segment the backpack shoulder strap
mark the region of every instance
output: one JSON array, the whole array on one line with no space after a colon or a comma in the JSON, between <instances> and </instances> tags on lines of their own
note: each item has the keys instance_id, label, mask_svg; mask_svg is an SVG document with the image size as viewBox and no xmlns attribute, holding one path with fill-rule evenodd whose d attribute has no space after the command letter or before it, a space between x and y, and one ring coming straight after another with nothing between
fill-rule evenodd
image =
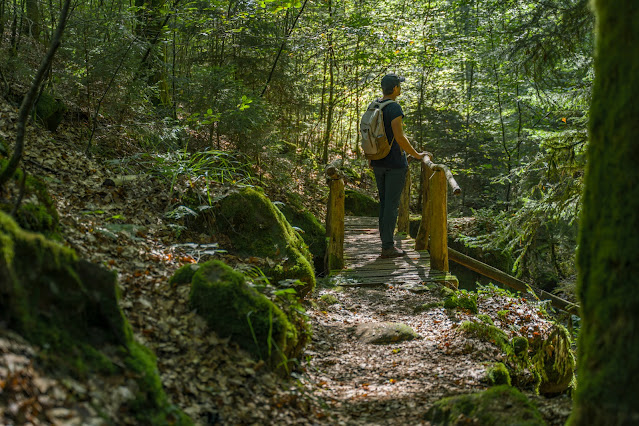
<instances>
[{"instance_id":1,"label":"backpack shoulder strap","mask_svg":"<svg viewBox=\"0 0 639 426\"><path fill-rule=\"evenodd\" d=\"M382 109L389 105L393 103L395 103L395 101L391 99L388 99L381 102L379 102L380 106L381 110Z\"/></svg>"}]
</instances>

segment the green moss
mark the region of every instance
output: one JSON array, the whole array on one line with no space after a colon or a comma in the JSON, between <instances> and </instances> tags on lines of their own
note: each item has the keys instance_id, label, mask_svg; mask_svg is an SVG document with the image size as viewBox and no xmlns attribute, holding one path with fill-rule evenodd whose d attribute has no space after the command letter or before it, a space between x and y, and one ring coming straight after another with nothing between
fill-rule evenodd
<instances>
[{"instance_id":1,"label":"green moss","mask_svg":"<svg viewBox=\"0 0 639 426\"><path fill-rule=\"evenodd\" d=\"M280 308L263 295L247 285L244 275L235 271L220 261L212 261L202 264L193 277L190 298L190 303L217 334L223 337L230 337L241 347L257 358L266 360L272 367L279 368L283 367L288 368L287 361L296 356L299 349L297 331Z\"/></svg>"},{"instance_id":2,"label":"green moss","mask_svg":"<svg viewBox=\"0 0 639 426\"><path fill-rule=\"evenodd\" d=\"M490 388L482 392L448 397L436 402L426 415L426 419L433 423L443 425L456 424L500 425L504 424L515 425L545 425L543 418L535 406L520 392L516 389L507 385L503 385Z\"/></svg>"},{"instance_id":3,"label":"green moss","mask_svg":"<svg viewBox=\"0 0 639 426\"><path fill-rule=\"evenodd\" d=\"M278 204L278 208L284 215L289 223L300 230L301 236L311 253L315 270L319 271L323 270L323 264L326 251L326 234L325 227L319 222L315 216L305 209L299 197L295 194L289 194L287 203L283 203Z\"/></svg>"},{"instance_id":4,"label":"green moss","mask_svg":"<svg viewBox=\"0 0 639 426\"><path fill-rule=\"evenodd\" d=\"M357 216L376 217L379 213L379 202L367 195L355 190L347 189L345 191L345 200L344 202L345 214L351 216Z\"/></svg>"},{"instance_id":5,"label":"green moss","mask_svg":"<svg viewBox=\"0 0 639 426\"><path fill-rule=\"evenodd\" d=\"M199 265L195 264L188 264L179 268L169 280L169 284L172 286L176 286L186 284L190 284L193 277L196 272L199 268Z\"/></svg>"},{"instance_id":6,"label":"green moss","mask_svg":"<svg viewBox=\"0 0 639 426\"><path fill-rule=\"evenodd\" d=\"M320 301L324 304L327 305L331 305L339 303L339 300L335 295L331 294L325 294L320 297Z\"/></svg>"},{"instance_id":7,"label":"green moss","mask_svg":"<svg viewBox=\"0 0 639 426\"><path fill-rule=\"evenodd\" d=\"M440 296L446 298L452 297L455 293L455 290L452 289L445 286L441 286L439 289Z\"/></svg>"},{"instance_id":8,"label":"green moss","mask_svg":"<svg viewBox=\"0 0 639 426\"><path fill-rule=\"evenodd\" d=\"M498 385L511 385L511 378L508 370L506 366L502 363L496 363L488 368L486 372L486 380L491 386Z\"/></svg>"},{"instance_id":9,"label":"green moss","mask_svg":"<svg viewBox=\"0 0 639 426\"><path fill-rule=\"evenodd\" d=\"M413 311L415 314L428 311L432 309L442 307L444 306L444 302L440 301L436 301L438 302L431 302L424 304L415 307Z\"/></svg>"},{"instance_id":10,"label":"green moss","mask_svg":"<svg viewBox=\"0 0 639 426\"><path fill-rule=\"evenodd\" d=\"M532 357L532 362L541 377L541 381L539 389L540 393L549 394L563 392L572 384L574 376L575 359L572 353L569 333L565 327L556 324L547 339L541 342L540 346L535 348L535 352Z\"/></svg>"},{"instance_id":11,"label":"green moss","mask_svg":"<svg viewBox=\"0 0 639 426\"><path fill-rule=\"evenodd\" d=\"M501 330L493 325L488 325L488 324L469 321L465 321L460 325L460 329L470 336L477 338L484 341L492 342L504 352L508 355L514 355L513 347L509 344L509 340L506 334Z\"/></svg>"},{"instance_id":12,"label":"green moss","mask_svg":"<svg viewBox=\"0 0 639 426\"><path fill-rule=\"evenodd\" d=\"M170 404L163 389L154 354L147 348L132 340L128 346L128 353L125 359L127 366L136 374L139 387L134 400L129 403L129 408L134 415L141 424L162 425L191 425L192 421L176 407Z\"/></svg>"},{"instance_id":13,"label":"green moss","mask_svg":"<svg viewBox=\"0 0 639 426\"><path fill-rule=\"evenodd\" d=\"M511 343L514 351L515 355L521 359L524 359L528 357L529 344L527 338L520 336L514 336Z\"/></svg>"},{"instance_id":14,"label":"green moss","mask_svg":"<svg viewBox=\"0 0 639 426\"><path fill-rule=\"evenodd\" d=\"M639 340L637 336L639 305L637 282L639 275L639 185L637 130L635 107L639 86L639 82L635 77L639 64L639 57L636 53L639 39L639 10L634 3L619 1L594 1L593 6L596 13L596 41L593 89L589 123L588 163L582 200L577 257L578 281L577 286L582 324L578 346L578 382L571 424L637 424L637 396L639 392Z\"/></svg>"},{"instance_id":15,"label":"green moss","mask_svg":"<svg viewBox=\"0 0 639 426\"><path fill-rule=\"evenodd\" d=\"M448 309L455 309L459 308L468 310L471 312L476 314L478 312L477 301L477 294L467 292L463 290L455 293L445 299L444 303L444 307Z\"/></svg>"},{"instance_id":16,"label":"green moss","mask_svg":"<svg viewBox=\"0 0 639 426\"><path fill-rule=\"evenodd\" d=\"M41 94L36 104L36 114L38 118L45 126L48 130L55 131L61 122L66 111L66 106L61 101L57 100L46 92Z\"/></svg>"},{"instance_id":17,"label":"green moss","mask_svg":"<svg viewBox=\"0 0 639 426\"><path fill-rule=\"evenodd\" d=\"M46 239L43 235L24 231L8 216L0 211L0 319L31 342L42 348L38 355L45 368L50 368L61 374L69 374L81 378L91 374L133 374L139 377L139 393L144 396L136 406L123 405L120 409L126 411L143 423L152 416L159 420L154 424L190 424L188 418L169 405L159 382L159 378L153 360L147 356L141 358L141 347L133 341L131 329L117 303L119 297L115 274L89 262L79 260L73 251ZM120 362L119 356L125 358L127 362Z\"/></svg>"},{"instance_id":18,"label":"green moss","mask_svg":"<svg viewBox=\"0 0 639 426\"><path fill-rule=\"evenodd\" d=\"M275 284L278 280L292 279L298 279L306 284L297 291L303 297L315 288L315 275L311 263L312 257L303 239L295 232L282 213L260 192L252 188L242 188L231 192L220 201L216 212L215 229L229 237L232 243L232 250L239 255L268 258L277 265L263 271Z\"/></svg>"},{"instance_id":19,"label":"green moss","mask_svg":"<svg viewBox=\"0 0 639 426\"><path fill-rule=\"evenodd\" d=\"M50 238L60 239L57 233L57 229L59 221L59 216L54 203L49 194L46 185L39 179L33 176L29 175L25 182L24 196L16 215L15 219L19 226L24 229L35 232L39 232ZM13 177L14 184L19 187L23 177L23 173L22 169L18 169ZM8 214L13 208L13 204L1 204L0 208ZM0 169L4 168L7 162L7 159L0 159Z\"/></svg>"},{"instance_id":20,"label":"green moss","mask_svg":"<svg viewBox=\"0 0 639 426\"><path fill-rule=\"evenodd\" d=\"M490 325L495 325L491 317L490 319L490 316L484 314L480 314L478 315L477 316L477 320L478 319L484 323Z\"/></svg>"}]
</instances>

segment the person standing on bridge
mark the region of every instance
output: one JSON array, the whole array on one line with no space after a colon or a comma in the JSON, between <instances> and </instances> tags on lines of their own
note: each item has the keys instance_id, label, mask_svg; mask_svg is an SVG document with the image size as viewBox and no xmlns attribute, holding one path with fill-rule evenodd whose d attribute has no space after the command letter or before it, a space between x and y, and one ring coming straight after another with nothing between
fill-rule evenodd
<instances>
[{"instance_id":1,"label":"person standing on bridge","mask_svg":"<svg viewBox=\"0 0 639 426\"><path fill-rule=\"evenodd\" d=\"M426 153L418 153L410 143L404 133L402 120L404 116L402 108L395 100L401 93L401 84L405 79L393 73L384 76L381 81L381 85L383 97L379 102L390 101L384 108L383 116L386 135L391 145L390 153L382 159L370 161L375 177L378 190L380 203L379 216L379 229L382 245L381 258L391 258L403 256L405 252L395 247L394 234L398 216L398 212L401 194L404 186L408 165L406 153L419 160L423 158Z\"/></svg>"}]
</instances>

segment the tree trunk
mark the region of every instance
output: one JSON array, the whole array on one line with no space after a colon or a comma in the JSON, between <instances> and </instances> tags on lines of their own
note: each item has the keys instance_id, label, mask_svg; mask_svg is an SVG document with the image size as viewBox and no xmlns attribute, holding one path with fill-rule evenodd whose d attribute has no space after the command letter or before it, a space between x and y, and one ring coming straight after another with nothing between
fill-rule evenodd
<instances>
[{"instance_id":1,"label":"tree trunk","mask_svg":"<svg viewBox=\"0 0 639 426\"><path fill-rule=\"evenodd\" d=\"M334 54L332 44L332 38L329 33L329 68L329 98L327 107L328 107L325 132L323 140L323 144L322 163L328 163L328 152L331 139L331 135L333 123L334 101Z\"/></svg>"},{"instance_id":2,"label":"tree trunk","mask_svg":"<svg viewBox=\"0 0 639 426\"><path fill-rule=\"evenodd\" d=\"M34 39L39 41L41 24L41 19L40 12L38 4L38 0L26 0L26 7L27 19L25 24L26 28L25 29L27 34L30 34Z\"/></svg>"},{"instance_id":3,"label":"tree trunk","mask_svg":"<svg viewBox=\"0 0 639 426\"><path fill-rule=\"evenodd\" d=\"M569 423L574 425L635 424L639 422L639 342L636 331L639 325L639 170L637 163L639 156L639 122L636 118L639 111L639 80L636 73L639 68L639 10L634 2L619 0L595 0L596 24L595 80L593 88L589 129L588 168L586 172L577 261L578 269L578 294L581 300L582 325L578 353L578 383L573 411Z\"/></svg>"}]
</instances>

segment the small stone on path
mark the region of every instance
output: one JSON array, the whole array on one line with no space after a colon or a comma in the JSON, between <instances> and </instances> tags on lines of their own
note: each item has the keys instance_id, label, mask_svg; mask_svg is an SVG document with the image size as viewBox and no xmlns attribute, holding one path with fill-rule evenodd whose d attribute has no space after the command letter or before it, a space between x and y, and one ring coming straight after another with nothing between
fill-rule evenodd
<instances>
[{"instance_id":1,"label":"small stone on path","mask_svg":"<svg viewBox=\"0 0 639 426\"><path fill-rule=\"evenodd\" d=\"M356 337L361 341L365 343L376 344L390 344L415 339L420 337L417 333L408 326L402 323L386 322L380 323L366 323L358 325L355 332Z\"/></svg>"}]
</instances>

